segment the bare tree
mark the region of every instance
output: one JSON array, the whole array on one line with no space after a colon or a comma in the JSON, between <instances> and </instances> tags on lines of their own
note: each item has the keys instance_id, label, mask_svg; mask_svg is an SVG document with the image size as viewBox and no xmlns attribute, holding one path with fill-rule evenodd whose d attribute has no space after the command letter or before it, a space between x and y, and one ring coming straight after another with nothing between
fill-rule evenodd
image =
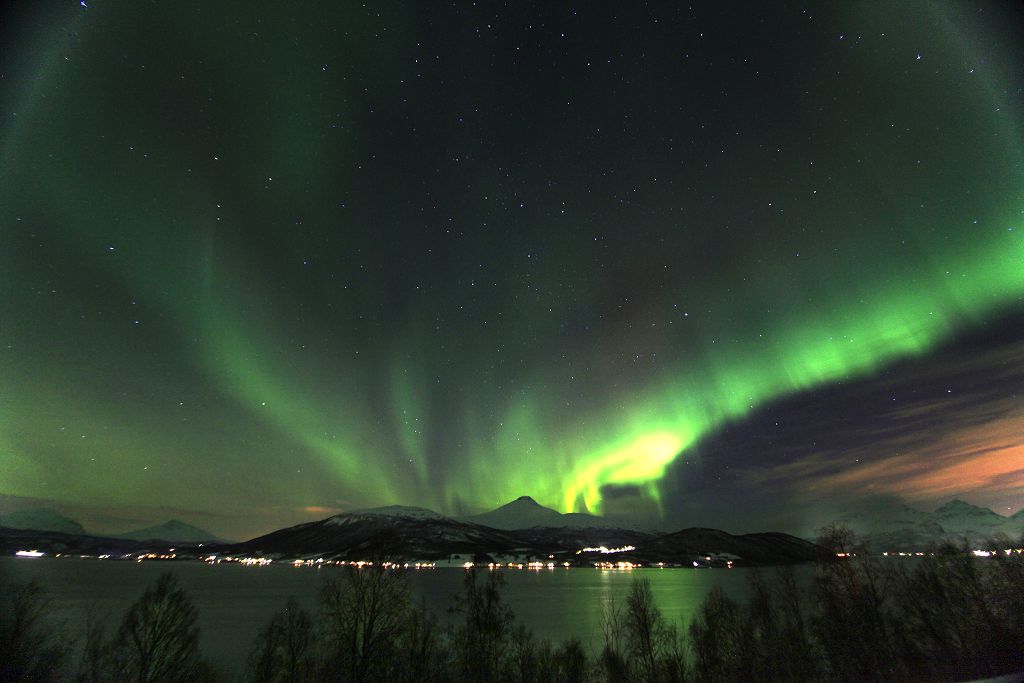
<instances>
[{"instance_id":1,"label":"bare tree","mask_svg":"<svg viewBox=\"0 0 1024 683\"><path fill-rule=\"evenodd\" d=\"M113 656L113 665L118 671L116 678L123 680L131 679L143 683L154 681L193 681L203 673L204 667L199 657L198 642L197 610L172 573L163 573L128 610L117 634Z\"/></svg>"},{"instance_id":2,"label":"bare tree","mask_svg":"<svg viewBox=\"0 0 1024 683\"><path fill-rule=\"evenodd\" d=\"M602 614L601 622L604 638L604 647L600 656L600 663L607 681L635 680L651 683L669 683L685 679L686 665L682 643L675 627L668 625L655 603L648 579L634 579L623 605L614 599L607 604Z\"/></svg>"},{"instance_id":3,"label":"bare tree","mask_svg":"<svg viewBox=\"0 0 1024 683\"><path fill-rule=\"evenodd\" d=\"M343 567L339 574L325 581L321 592L326 653L324 675L340 676L346 680L363 681L383 680L393 665L403 632L408 624L410 609L410 593L404 572L383 567L381 562L362 568Z\"/></svg>"},{"instance_id":4,"label":"bare tree","mask_svg":"<svg viewBox=\"0 0 1024 683\"><path fill-rule=\"evenodd\" d=\"M69 645L61 640L55 627L48 622L49 604L39 584L34 581L27 584L13 586L0 582L0 681L30 680L35 681L61 680L70 649Z\"/></svg>"},{"instance_id":5,"label":"bare tree","mask_svg":"<svg viewBox=\"0 0 1024 683\"><path fill-rule=\"evenodd\" d=\"M744 652L743 645L744 637L741 613L739 606L724 594L719 587L715 587L707 597L702 605L699 613L689 626L690 643L694 653L694 664L695 674L701 679L709 679L724 681L744 681Z\"/></svg>"},{"instance_id":6,"label":"bare tree","mask_svg":"<svg viewBox=\"0 0 1024 683\"><path fill-rule=\"evenodd\" d=\"M791 566L783 566L776 571L776 581L772 597L776 622L775 633L778 640L775 647L768 653L776 659L775 669L779 674L779 680L802 681L812 681L821 679L816 652L807 623L807 608L803 593Z\"/></svg>"},{"instance_id":7,"label":"bare tree","mask_svg":"<svg viewBox=\"0 0 1024 683\"><path fill-rule=\"evenodd\" d=\"M600 655L600 662L605 671L606 679L609 683L630 679L630 671L626 651L626 637L625 618L622 605L614 594L609 601L604 604L600 617L604 645Z\"/></svg>"},{"instance_id":8,"label":"bare tree","mask_svg":"<svg viewBox=\"0 0 1024 683\"><path fill-rule=\"evenodd\" d=\"M818 544L830 551L829 556L818 562L814 593L817 603L817 614L814 621L814 631L833 677L838 680L865 681L885 681L907 677L898 650L900 622L889 614L893 579L892 572L886 571L857 535L845 526L833 524L819 530Z\"/></svg>"},{"instance_id":9,"label":"bare tree","mask_svg":"<svg viewBox=\"0 0 1024 683\"><path fill-rule=\"evenodd\" d=\"M406 626L402 631L398 657L396 661L396 675L394 680L404 683L429 683L447 680L448 653L441 639L436 617L428 611L425 600L421 600L410 605Z\"/></svg>"},{"instance_id":10,"label":"bare tree","mask_svg":"<svg viewBox=\"0 0 1024 683\"><path fill-rule=\"evenodd\" d=\"M80 660L77 680L81 683L99 683L109 680L113 668L114 644L107 637L104 620L94 612L90 611L87 616L85 631L85 639Z\"/></svg>"},{"instance_id":11,"label":"bare tree","mask_svg":"<svg viewBox=\"0 0 1024 683\"><path fill-rule=\"evenodd\" d=\"M571 638L555 651L553 655L554 663L554 672L550 679L571 683L583 683L586 678L588 670L587 656L582 643L579 639Z\"/></svg>"},{"instance_id":12,"label":"bare tree","mask_svg":"<svg viewBox=\"0 0 1024 683\"><path fill-rule=\"evenodd\" d=\"M312 647L313 623L311 616L298 603L294 597L290 597L284 609L273 616L269 624L258 634L254 650L250 657L249 678L254 681L281 683L295 683L312 680L315 672Z\"/></svg>"},{"instance_id":13,"label":"bare tree","mask_svg":"<svg viewBox=\"0 0 1024 683\"><path fill-rule=\"evenodd\" d=\"M631 585L631 589L626 601L627 607L626 612L627 640L633 671L637 680L654 683L663 680L671 669L672 655L675 651L673 644L676 639L676 631L667 625L660 611L655 604L648 579L635 579Z\"/></svg>"},{"instance_id":14,"label":"bare tree","mask_svg":"<svg viewBox=\"0 0 1024 683\"><path fill-rule=\"evenodd\" d=\"M503 602L500 592L504 579L500 572L489 572L483 581L478 580L478 572L474 569L466 572L464 579L464 593L451 611L463 614L465 620L455 633L456 654L462 680L482 683L499 680L502 668L502 661L509 649L509 640L514 616L510 608Z\"/></svg>"},{"instance_id":15,"label":"bare tree","mask_svg":"<svg viewBox=\"0 0 1024 683\"><path fill-rule=\"evenodd\" d=\"M937 679L958 676L990 677L1024 668L1024 631L1020 612L1024 607L1024 563L1004 555L984 559L973 557L967 542L961 545L945 544L931 550L910 570L902 568L897 572L898 588L895 592L895 608L901 616L900 642L902 655L915 670L928 671ZM987 547L1006 547L1009 542L1005 538L996 546L996 541L985 543Z\"/></svg>"}]
</instances>

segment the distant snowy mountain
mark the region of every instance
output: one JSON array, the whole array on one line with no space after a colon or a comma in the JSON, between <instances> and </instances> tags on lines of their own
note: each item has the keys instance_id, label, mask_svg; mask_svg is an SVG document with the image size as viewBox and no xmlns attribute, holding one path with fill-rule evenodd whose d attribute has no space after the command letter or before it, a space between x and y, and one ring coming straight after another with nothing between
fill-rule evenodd
<instances>
[{"instance_id":1,"label":"distant snowy mountain","mask_svg":"<svg viewBox=\"0 0 1024 683\"><path fill-rule=\"evenodd\" d=\"M31 510L17 511L0 516L0 527L5 527L13 529L24 529L44 531L50 531L81 535L86 533L83 527L77 522L49 508L40 508Z\"/></svg>"},{"instance_id":2,"label":"distant snowy mountain","mask_svg":"<svg viewBox=\"0 0 1024 683\"><path fill-rule=\"evenodd\" d=\"M877 551L915 551L923 549L929 545L949 538L949 536L941 526L932 522L924 522L913 527L884 530L877 530L864 536Z\"/></svg>"},{"instance_id":3,"label":"distant snowy mountain","mask_svg":"<svg viewBox=\"0 0 1024 683\"><path fill-rule=\"evenodd\" d=\"M469 522L503 530L519 530L537 527L562 528L606 528L620 526L608 522L600 517L579 513L571 513L563 514L553 509L542 506L529 496L523 496L490 512L463 518Z\"/></svg>"},{"instance_id":4,"label":"distant snowy mountain","mask_svg":"<svg viewBox=\"0 0 1024 683\"><path fill-rule=\"evenodd\" d=\"M1012 517L1004 517L987 508L973 505L960 500L952 500L932 512L925 512L900 504L892 504L879 509L844 516L838 520L863 536L878 550L918 550L932 543L944 541L960 542L965 539L972 542L1000 534L1018 538L1024 531L1024 516L1019 512Z\"/></svg>"},{"instance_id":5,"label":"distant snowy mountain","mask_svg":"<svg viewBox=\"0 0 1024 683\"><path fill-rule=\"evenodd\" d=\"M996 513L989 509L973 505L957 499L945 504L931 514L932 520L944 528L946 532L971 536L976 535L990 535L1003 530L1010 520Z\"/></svg>"},{"instance_id":6,"label":"distant snowy mountain","mask_svg":"<svg viewBox=\"0 0 1024 683\"><path fill-rule=\"evenodd\" d=\"M142 541L159 540L168 542L187 543L212 542L224 542L213 534L207 531L177 520L170 520L163 524L115 535L116 538Z\"/></svg>"},{"instance_id":7,"label":"distant snowy mountain","mask_svg":"<svg viewBox=\"0 0 1024 683\"><path fill-rule=\"evenodd\" d=\"M862 534L909 530L931 522L930 513L921 511L902 503L890 502L880 507L875 507L865 510L858 510L840 517L837 521Z\"/></svg>"}]
</instances>

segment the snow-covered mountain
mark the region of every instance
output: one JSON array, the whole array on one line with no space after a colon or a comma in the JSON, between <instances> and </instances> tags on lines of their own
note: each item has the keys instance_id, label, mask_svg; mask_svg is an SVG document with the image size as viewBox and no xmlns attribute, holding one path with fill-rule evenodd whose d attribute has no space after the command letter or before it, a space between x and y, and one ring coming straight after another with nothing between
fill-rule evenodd
<instances>
[{"instance_id":1,"label":"snow-covered mountain","mask_svg":"<svg viewBox=\"0 0 1024 683\"><path fill-rule=\"evenodd\" d=\"M539 505L527 496L475 519L521 528L507 530L447 517L427 509L396 506L351 511L322 520L279 530L240 544L218 547L217 552L229 555L261 555L279 558L361 560L373 561L382 558L409 561L416 560L496 562L538 560L587 566L600 561L660 562L689 566L695 561L705 561L708 553L725 553L743 563L754 564L805 561L818 557L821 550L812 544L786 534L772 533L735 536L713 529L691 529L667 535L612 527L603 519L586 515L564 515ZM570 526L581 521L587 526Z\"/></svg>"},{"instance_id":2,"label":"snow-covered mountain","mask_svg":"<svg viewBox=\"0 0 1024 683\"><path fill-rule=\"evenodd\" d=\"M115 535L116 538L143 541L157 540L169 542L184 543L215 542L224 542L213 534L207 531L177 520L169 520L167 523Z\"/></svg>"},{"instance_id":3,"label":"snow-covered mountain","mask_svg":"<svg viewBox=\"0 0 1024 683\"><path fill-rule=\"evenodd\" d=\"M423 508L391 506L343 513L326 519L282 529L235 546L241 550L290 556L334 558L348 560L368 560L384 557L395 557L431 560L460 555L472 555L483 552L496 553L512 553L522 546L520 541L507 533L487 527L455 520Z\"/></svg>"},{"instance_id":4,"label":"snow-covered mountain","mask_svg":"<svg viewBox=\"0 0 1024 683\"><path fill-rule=\"evenodd\" d=\"M25 529L43 531L51 531L70 534L77 534L81 535L86 533L83 527L77 522L49 508L39 508L30 510L16 511L0 516L0 527L5 527L13 529Z\"/></svg>"},{"instance_id":5,"label":"snow-covered mountain","mask_svg":"<svg viewBox=\"0 0 1024 683\"><path fill-rule=\"evenodd\" d=\"M597 516L579 513L560 513L553 509L542 506L529 496L523 496L492 511L464 518L465 521L503 530L518 530L536 527L561 528L606 528L618 526Z\"/></svg>"},{"instance_id":6,"label":"snow-covered mountain","mask_svg":"<svg viewBox=\"0 0 1024 683\"><path fill-rule=\"evenodd\" d=\"M919 510L897 501L884 501L880 502L872 501L871 506L859 508L840 516L836 521L847 526L861 534L908 530L930 522L930 513Z\"/></svg>"},{"instance_id":7,"label":"snow-covered mountain","mask_svg":"<svg viewBox=\"0 0 1024 683\"><path fill-rule=\"evenodd\" d=\"M988 536L994 533L1007 531L1006 527L1012 525L1011 518L1004 517L987 508L977 506L955 499L943 505L931 513L932 520L941 526L946 532L971 536L981 535ZM1021 531L1018 525L1017 533Z\"/></svg>"},{"instance_id":8,"label":"snow-covered mountain","mask_svg":"<svg viewBox=\"0 0 1024 683\"><path fill-rule=\"evenodd\" d=\"M527 557L547 557L550 553L572 551L589 546L620 546L648 540L652 536L643 532L611 528L600 518L587 515L565 515L539 505L529 497L523 497L490 513L467 519L454 519L425 508L394 506L348 511L323 520L280 530L242 544L242 548L267 553L355 560L386 556L439 560L456 556ZM499 528L498 523L517 528ZM475 522L476 518L490 523Z\"/></svg>"},{"instance_id":9,"label":"snow-covered mountain","mask_svg":"<svg viewBox=\"0 0 1024 683\"><path fill-rule=\"evenodd\" d=\"M987 508L973 505L960 500L951 500L932 512L921 511L902 504L893 503L877 508L843 516L838 520L866 538L878 550L918 550L932 543L943 541L961 542L965 539L973 543L1000 533L1016 538L1024 533L1024 516L1019 513L1011 517L1004 517Z\"/></svg>"}]
</instances>

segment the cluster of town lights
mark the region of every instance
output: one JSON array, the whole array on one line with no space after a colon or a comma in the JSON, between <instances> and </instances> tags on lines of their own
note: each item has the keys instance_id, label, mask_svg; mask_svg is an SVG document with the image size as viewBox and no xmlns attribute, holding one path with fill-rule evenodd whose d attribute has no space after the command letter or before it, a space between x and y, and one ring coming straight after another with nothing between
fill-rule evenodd
<instances>
[{"instance_id":1,"label":"cluster of town lights","mask_svg":"<svg viewBox=\"0 0 1024 683\"><path fill-rule=\"evenodd\" d=\"M545 561L536 560L524 562L490 562L485 565L488 569L507 569L553 570L559 565L567 569L573 565L568 561L556 562L553 555ZM204 562L217 565L222 562L237 563L248 566L267 566L275 560L264 557L240 557L211 554L197 558ZM374 562L363 560L330 560L322 558L314 559L296 559L289 563L296 567L325 565L363 567L374 566ZM180 556L170 547L166 553L152 552L138 554L130 553L115 557L110 554L99 555L97 559L119 559L140 562L147 560L174 560ZM1004 555L1008 556L1024 554L1024 547L1000 549L972 549L972 556L982 558ZM595 568L606 570L631 570L645 565L628 561L600 561L592 563ZM385 561L380 566L390 569L434 569L437 562L395 562ZM613 554L637 550L633 545L616 548L608 548L604 546L581 548L575 554L590 553ZM929 553L921 551L886 551L881 554L886 557L922 557ZM45 552L34 549L24 549L14 552L17 557L36 558L46 556ZM90 558L95 556L57 553L53 557L69 557ZM838 558L853 558L858 554L849 552L839 552L834 554ZM461 564L464 569L470 569L478 565L470 560ZM666 567L665 562L656 562L650 566L662 568ZM734 566L733 560L725 560L725 566L730 569ZM694 560L693 567L706 566ZM714 558L706 555L705 560L709 562ZM186 554L180 559L190 559Z\"/></svg>"},{"instance_id":2,"label":"cluster of town lights","mask_svg":"<svg viewBox=\"0 0 1024 683\"><path fill-rule=\"evenodd\" d=\"M999 555L999 550L992 549L994 550L975 549L971 553L977 557L990 557ZM1024 554L1024 548L1007 548L1002 551L1005 555L1009 556L1014 554L1019 555Z\"/></svg>"},{"instance_id":3,"label":"cluster of town lights","mask_svg":"<svg viewBox=\"0 0 1024 683\"><path fill-rule=\"evenodd\" d=\"M144 560L172 560L178 556L174 553L168 553L164 554L154 553L144 553L146 554L141 554L136 557L136 562L141 562Z\"/></svg>"},{"instance_id":4,"label":"cluster of town lights","mask_svg":"<svg viewBox=\"0 0 1024 683\"><path fill-rule=\"evenodd\" d=\"M608 548L604 546L592 547L586 547L578 550L576 554L581 554L585 552L595 552L603 554L612 554L632 551L636 550L636 547L632 545L628 545L616 548Z\"/></svg>"},{"instance_id":5,"label":"cluster of town lights","mask_svg":"<svg viewBox=\"0 0 1024 683\"><path fill-rule=\"evenodd\" d=\"M260 557L234 557L228 556L222 557L212 554L211 555L199 558L204 562L211 564L230 563L237 563L248 566L265 566L270 564L274 561L268 558Z\"/></svg>"},{"instance_id":6,"label":"cluster of town lights","mask_svg":"<svg viewBox=\"0 0 1024 683\"><path fill-rule=\"evenodd\" d=\"M362 560L355 561L335 560L326 560L322 558L316 559L296 559L291 564L296 567L305 566L323 566L327 565L342 566L352 566L360 569L369 566L374 566L374 562ZM379 565L386 569L428 569L436 567L436 563L432 562L407 562L401 563L397 562L385 561Z\"/></svg>"},{"instance_id":7,"label":"cluster of town lights","mask_svg":"<svg viewBox=\"0 0 1024 683\"><path fill-rule=\"evenodd\" d=\"M553 570L559 564L553 561L532 561L528 562L509 562L505 563L497 562L491 562L486 565L489 570L505 568L512 569L530 569L534 570L547 569ZM474 566L474 563L466 562L463 566L468 569ZM562 562L561 567L568 568L572 565L568 562Z\"/></svg>"},{"instance_id":8,"label":"cluster of town lights","mask_svg":"<svg viewBox=\"0 0 1024 683\"><path fill-rule=\"evenodd\" d=\"M883 552L883 556L890 557L888 556L911 557L921 557L925 555L925 553L920 551L912 552L908 551L892 552L887 551Z\"/></svg>"},{"instance_id":9,"label":"cluster of town lights","mask_svg":"<svg viewBox=\"0 0 1024 683\"><path fill-rule=\"evenodd\" d=\"M643 566L640 564L627 561L621 561L614 563L605 561L603 562L595 562L594 566L599 569L604 570L632 570Z\"/></svg>"}]
</instances>

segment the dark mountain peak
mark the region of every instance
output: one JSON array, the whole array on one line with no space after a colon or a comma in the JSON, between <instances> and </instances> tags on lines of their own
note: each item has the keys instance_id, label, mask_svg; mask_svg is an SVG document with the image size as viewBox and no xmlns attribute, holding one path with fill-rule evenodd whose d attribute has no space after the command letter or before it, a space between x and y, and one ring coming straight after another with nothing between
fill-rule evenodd
<instances>
[{"instance_id":1,"label":"dark mountain peak","mask_svg":"<svg viewBox=\"0 0 1024 683\"><path fill-rule=\"evenodd\" d=\"M815 544L781 532L768 532L734 535L719 529L694 527L659 536L644 546L658 556L680 559L690 555L702 555L714 553L723 553L736 556L754 564L769 564L818 559L824 551Z\"/></svg>"},{"instance_id":2,"label":"dark mountain peak","mask_svg":"<svg viewBox=\"0 0 1024 683\"><path fill-rule=\"evenodd\" d=\"M168 528L179 528L190 527L192 526L180 520L174 519L170 519L161 526Z\"/></svg>"},{"instance_id":3,"label":"dark mountain peak","mask_svg":"<svg viewBox=\"0 0 1024 683\"><path fill-rule=\"evenodd\" d=\"M532 497L528 495L524 495L517 498L515 502L522 502L531 504L539 506L539 504Z\"/></svg>"},{"instance_id":4,"label":"dark mountain peak","mask_svg":"<svg viewBox=\"0 0 1024 683\"><path fill-rule=\"evenodd\" d=\"M212 542L219 541L218 537L209 532L179 520L172 519L162 524L114 535L117 538L142 541L159 540L163 541L185 543Z\"/></svg>"},{"instance_id":5,"label":"dark mountain peak","mask_svg":"<svg viewBox=\"0 0 1024 683\"><path fill-rule=\"evenodd\" d=\"M27 529L75 534L86 534L85 530L78 522L67 517L51 508L38 508L28 510L16 511L0 516L0 526L18 529Z\"/></svg>"},{"instance_id":6,"label":"dark mountain peak","mask_svg":"<svg viewBox=\"0 0 1024 683\"><path fill-rule=\"evenodd\" d=\"M964 514L995 514L989 509L971 504L959 499L953 499L936 509L934 513L941 514L955 514L959 515Z\"/></svg>"}]
</instances>

